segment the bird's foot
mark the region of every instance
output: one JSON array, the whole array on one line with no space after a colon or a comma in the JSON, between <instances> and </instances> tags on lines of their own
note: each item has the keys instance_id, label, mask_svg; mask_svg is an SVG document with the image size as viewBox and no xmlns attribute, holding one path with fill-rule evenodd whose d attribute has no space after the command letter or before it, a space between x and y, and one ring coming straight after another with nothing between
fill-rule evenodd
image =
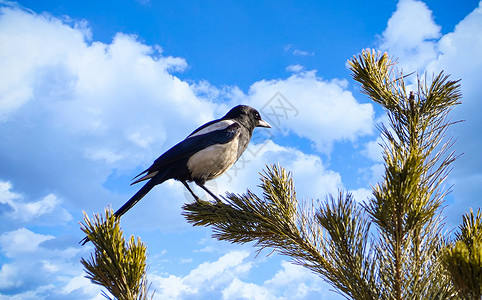
<instances>
[{"instance_id":1,"label":"bird's foot","mask_svg":"<svg viewBox=\"0 0 482 300\"><path fill-rule=\"evenodd\" d=\"M189 186L186 181L181 181L188 190L192 195L194 198L196 202L200 202L202 201L192 190Z\"/></svg>"},{"instance_id":2,"label":"bird's foot","mask_svg":"<svg viewBox=\"0 0 482 300\"><path fill-rule=\"evenodd\" d=\"M208 189L204 185L198 184L201 188L205 190L208 194L210 194L212 198L213 198L218 202L223 202L217 197L219 196L217 196Z\"/></svg>"}]
</instances>

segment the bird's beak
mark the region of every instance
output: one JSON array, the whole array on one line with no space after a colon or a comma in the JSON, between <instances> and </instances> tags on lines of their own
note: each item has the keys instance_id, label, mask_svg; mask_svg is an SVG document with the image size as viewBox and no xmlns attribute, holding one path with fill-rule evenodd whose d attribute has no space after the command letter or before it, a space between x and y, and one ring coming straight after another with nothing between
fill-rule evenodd
<instances>
[{"instance_id":1,"label":"bird's beak","mask_svg":"<svg viewBox=\"0 0 482 300\"><path fill-rule=\"evenodd\" d=\"M271 128L270 124L263 120L259 120L257 126L255 127L260 127Z\"/></svg>"}]
</instances>

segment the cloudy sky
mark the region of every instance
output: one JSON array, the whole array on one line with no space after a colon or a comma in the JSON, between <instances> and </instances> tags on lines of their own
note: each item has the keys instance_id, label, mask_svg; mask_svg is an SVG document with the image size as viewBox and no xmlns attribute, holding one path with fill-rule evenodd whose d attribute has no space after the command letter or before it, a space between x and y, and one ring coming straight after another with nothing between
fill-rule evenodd
<instances>
[{"instance_id":1,"label":"cloudy sky","mask_svg":"<svg viewBox=\"0 0 482 300\"><path fill-rule=\"evenodd\" d=\"M482 2L472 1L314 1L301 4L294 1L183 1L128 0L122 1L0 1L0 299L102 299L99 288L85 279L79 258L88 256L92 247L77 245L82 236L78 223L84 211L91 215L110 205L117 210L140 186L129 186L130 180L162 153L203 123L223 115L232 107L241 103L256 107L273 128L256 130L250 148L229 172L208 184L217 193L257 190L258 174L266 164L279 163L292 172L300 199L321 199L339 189L351 190L359 201L366 201L374 184L381 178L382 165L376 124L384 120L384 112L360 93L346 66L347 60L365 48L380 49L397 58L405 72L438 73L443 70L455 79L462 79L463 104L454 111L453 119L466 121L453 127L450 133L458 138L455 149L464 155L455 165L447 183L454 186L444 213L448 229L457 226L470 207L479 208L482 191L481 118L482 109L480 75L482 67ZM126 234L139 236L149 245L149 277L157 299L342 299L321 279L302 268L289 263L289 258L264 252L256 257L251 245L233 245L211 239L210 228L192 228L181 216L181 204L192 200L179 182L169 181L157 187L121 220Z\"/></svg>"}]
</instances>

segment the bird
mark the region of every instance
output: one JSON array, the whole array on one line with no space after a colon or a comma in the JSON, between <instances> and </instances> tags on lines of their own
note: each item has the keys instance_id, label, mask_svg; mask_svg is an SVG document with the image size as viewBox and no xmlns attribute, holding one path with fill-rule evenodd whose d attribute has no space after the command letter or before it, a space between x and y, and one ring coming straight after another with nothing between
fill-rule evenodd
<instances>
[{"instance_id":1,"label":"bird","mask_svg":"<svg viewBox=\"0 0 482 300\"><path fill-rule=\"evenodd\" d=\"M148 192L156 186L170 179L174 179L181 182L197 201L201 199L192 191L187 182L193 182L199 186L215 199L220 201L217 196L204 186L206 182L220 176L232 167L246 149L256 127L271 128L270 124L263 120L257 110L247 105L237 105L221 118L209 122L196 129L183 140L166 151L153 162L151 166L133 178L131 185L146 181L145 185L141 188L121 207L114 214L118 219L142 199ZM79 242L84 245L90 240L86 237Z\"/></svg>"},{"instance_id":2,"label":"bird","mask_svg":"<svg viewBox=\"0 0 482 300\"><path fill-rule=\"evenodd\" d=\"M195 199L200 200L186 182L193 182L204 190L214 198L219 200L214 193L205 187L205 182L220 176L232 167L246 149L256 127L271 128L270 124L263 120L257 110L247 105L237 105L221 118L209 122L196 129L183 140L165 152L154 161L151 166L133 178L131 185L148 180L147 183L120 208L114 214L118 219L136 204L154 187L170 179L174 179L181 182L185 186Z\"/></svg>"}]
</instances>

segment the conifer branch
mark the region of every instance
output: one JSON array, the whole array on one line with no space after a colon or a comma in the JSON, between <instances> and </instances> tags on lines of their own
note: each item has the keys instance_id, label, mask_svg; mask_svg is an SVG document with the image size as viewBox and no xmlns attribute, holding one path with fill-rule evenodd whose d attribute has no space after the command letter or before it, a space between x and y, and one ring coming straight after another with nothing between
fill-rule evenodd
<instances>
[{"instance_id":1,"label":"conifer branch","mask_svg":"<svg viewBox=\"0 0 482 300\"><path fill-rule=\"evenodd\" d=\"M477 300L482 298L482 213L480 208L475 216L472 208L469 214L463 215L463 223L459 226L460 232L456 233L455 243L446 247L443 259L445 265L458 292L459 298L464 299Z\"/></svg>"},{"instance_id":2,"label":"conifer branch","mask_svg":"<svg viewBox=\"0 0 482 300\"><path fill-rule=\"evenodd\" d=\"M447 129L452 123L448 115L455 105L460 103L460 86L458 81L451 81L442 72L433 78L431 84L427 85L418 78L417 92L407 92L402 73L398 73L393 69L394 63L389 59L387 54L373 51L363 51L359 57L355 57L349 62L353 78L360 83L363 92L376 102L383 106L389 118L389 128L379 125L384 138L383 151L385 166L384 180L376 185L373 190L374 197L364 207L377 227L381 239L377 246L382 284L387 287L387 294L396 299L419 299L420 295L445 294L450 293L441 281L442 268L439 257L439 250L444 241L440 235L442 228L440 209L448 190L443 185L450 170L451 163L456 159L456 154L450 149L454 142L450 138L444 141Z\"/></svg>"},{"instance_id":3,"label":"conifer branch","mask_svg":"<svg viewBox=\"0 0 482 300\"><path fill-rule=\"evenodd\" d=\"M261 176L261 186L264 196L262 200L249 190L243 195L228 193L225 202L217 202L197 201L183 206L185 218L195 226L213 226L213 237L235 243L253 242L258 251L271 247L281 254L291 257L296 264L302 265L321 275L335 286L342 294L357 299L378 299L374 269L375 265L366 258L370 256L367 248L369 225L350 194L344 195L341 191L337 199L330 197L328 202L317 207L312 203L303 207L298 203L291 175L280 166L272 165Z\"/></svg>"},{"instance_id":4,"label":"conifer branch","mask_svg":"<svg viewBox=\"0 0 482 300\"><path fill-rule=\"evenodd\" d=\"M132 235L127 244L122 230L120 227L120 219L116 218L111 209L105 209L105 219L97 213L92 220L84 213L84 223L81 223L81 229L86 234L88 239L93 243L95 250L88 259L81 258L81 262L84 266L87 274L86 278L90 279L92 283L100 285L106 288L115 298L111 298L104 290L103 295L108 299L131 300L139 300L152 299L153 292L149 298L149 287L146 276L147 267L146 262L147 257L146 246L139 238L135 239Z\"/></svg>"}]
</instances>

